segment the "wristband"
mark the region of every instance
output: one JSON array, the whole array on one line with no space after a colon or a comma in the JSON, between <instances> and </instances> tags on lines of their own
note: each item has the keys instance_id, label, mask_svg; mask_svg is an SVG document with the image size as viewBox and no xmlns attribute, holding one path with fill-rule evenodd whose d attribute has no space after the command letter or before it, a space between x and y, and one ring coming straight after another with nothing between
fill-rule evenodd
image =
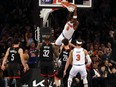
<instances>
[{"instance_id":1,"label":"wristband","mask_svg":"<svg viewBox=\"0 0 116 87\"><path fill-rule=\"evenodd\" d=\"M76 17L78 16L73 16L74 19L78 18Z\"/></svg>"}]
</instances>

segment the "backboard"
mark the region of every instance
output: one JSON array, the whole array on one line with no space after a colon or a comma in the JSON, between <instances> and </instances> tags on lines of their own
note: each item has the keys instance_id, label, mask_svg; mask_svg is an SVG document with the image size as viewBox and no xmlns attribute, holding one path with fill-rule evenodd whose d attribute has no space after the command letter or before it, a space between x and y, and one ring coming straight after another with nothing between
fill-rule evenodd
<instances>
[{"instance_id":1,"label":"backboard","mask_svg":"<svg viewBox=\"0 0 116 87\"><path fill-rule=\"evenodd\" d=\"M61 2L62 1L67 1L65 0L39 0L39 6L42 7L62 7ZM92 7L92 0L67 0L68 2L74 4L78 6L76 7L80 7L83 8L81 7L88 8Z\"/></svg>"}]
</instances>

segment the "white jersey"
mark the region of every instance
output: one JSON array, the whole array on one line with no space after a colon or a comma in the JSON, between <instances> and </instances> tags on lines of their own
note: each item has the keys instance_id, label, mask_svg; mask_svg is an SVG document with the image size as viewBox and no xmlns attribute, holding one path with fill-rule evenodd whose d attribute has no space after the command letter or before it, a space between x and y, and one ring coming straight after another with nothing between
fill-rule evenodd
<instances>
[{"instance_id":1,"label":"white jersey","mask_svg":"<svg viewBox=\"0 0 116 87\"><path fill-rule=\"evenodd\" d=\"M85 56L84 49L82 48L74 48L74 49L72 54L73 60L72 64L73 62L72 67L69 74L68 83L68 87L72 87L69 85L71 84L70 81L71 81L70 78L72 78L76 76L78 72L79 74L80 72L81 78L82 80L83 78L83 84L87 84L85 85L83 86L86 87L84 86L89 87L86 85L88 84L87 80L86 76L87 78L87 74L85 62Z\"/></svg>"},{"instance_id":2,"label":"white jersey","mask_svg":"<svg viewBox=\"0 0 116 87\"><path fill-rule=\"evenodd\" d=\"M73 65L81 65L85 64L85 56L84 49L82 48L74 48L73 53Z\"/></svg>"},{"instance_id":3,"label":"white jersey","mask_svg":"<svg viewBox=\"0 0 116 87\"><path fill-rule=\"evenodd\" d=\"M69 23L68 21L64 27L64 29L62 33L65 38L70 39L71 39L72 36L74 32L75 31L73 27L73 22L72 24L69 20Z\"/></svg>"},{"instance_id":4,"label":"white jersey","mask_svg":"<svg viewBox=\"0 0 116 87\"><path fill-rule=\"evenodd\" d=\"M70 21L66 23L64 27L64 29L60 35L55 42L56 45L61 45L62 44L62 40L65 38L67 38L69 41L70 43L72 39L72 36L74 32L75 31L73 27L73 23L70 23Z\"/></svg>"}]
</instances>

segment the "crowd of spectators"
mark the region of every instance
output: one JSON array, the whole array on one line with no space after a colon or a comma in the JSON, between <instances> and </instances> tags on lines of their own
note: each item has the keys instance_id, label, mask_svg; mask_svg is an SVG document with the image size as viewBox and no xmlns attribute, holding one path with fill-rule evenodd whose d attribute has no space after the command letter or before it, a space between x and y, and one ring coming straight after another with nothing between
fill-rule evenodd
<instances>
[{"instance_id":1,"label":"crowd of spectators","mask_svg":"<svg viewBox=\"0 0 116 87\"><path fill-rule=\"evenodd\" d=\"M84 41L83 47L84 47L88 50L92 60L92 66L87 68L90 75L89 79L90 81L90 86L93 87L116 87L116 64L114 60L113 63L110 59L112 52L112 44L110 41L110 37L109 32L116 29L116 13L115 15L116 10L114 2L116 0L93 0L92 8L78 8L78 19L80 24L78 28L75 32L73 36L73 40L80 38ZM1 0L0 3L0 59L2 59L6 50L12 43L12 39L15 37L19 37L21 41L21 46L24 48L28 48L30 53L30 57L35 57L34 61L38 60L36 58L37 58L36 49L35 49L37 44L34 38L34 33L35 29L34 28L35 24L33 23L32 16L32 12L33 8L32 1L35 1L33 0ZM65 9L54 12L51 16L50 14L52 20L51 25L54 31L53 33L55 38L53 39L56 39L59 35L63 29L64 25L66 21L66 17L67 13L66 9ZM116 56L114 59L116 60ZM113 84L111 85L113 86L109 85L109 84ZM108 84L105 83L110 83Z\"/></svg>"},{"instance_id":2,"label":"crowd of spectators","mask_svg":"<svg viewBox=\"0 0 116 87\"><path fill-rule=\"evenodd\" d=\"M2 58L2 56L6 50L8 46L9 47L12 43L10 42L12 42L12 38L19 37L21 39L22 45L24 48L30 44L32 40L29 39L31 38L32 36L34 40L33 34L34 36L34 26L32 18L32 7L33 9L31 2L33 0L11 0L13 1L5 0L1 0L0 3L0 32L1 30L0 35L0 58Z\"/></svg>"}]
</instances>

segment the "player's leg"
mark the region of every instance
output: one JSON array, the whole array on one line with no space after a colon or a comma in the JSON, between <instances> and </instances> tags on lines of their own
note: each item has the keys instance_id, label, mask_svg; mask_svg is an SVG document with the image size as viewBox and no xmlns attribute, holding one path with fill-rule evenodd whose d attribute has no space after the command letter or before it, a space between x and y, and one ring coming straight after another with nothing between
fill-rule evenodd
<instances>
[{"instance_id":1,"label":"player's leg","mask_svg":"<svg viewBox=\"0 0 116 87\"><path fill-rule=\"evenodd\" d=\"M67 83L69 75L69 73L71 69L72 65L69 65L68 70L67 68L66 74L63 79L63 85L66 87L68 87Z\"/></svg>"},{"instance_id":2,"label":"player's leg","mask_svg":"<svg viewBox=\"0 0 116 87\"><path fill-rule=\"evenodd\" d=\"M43 81L44 87L46 87L48 86L48 81L47 70L46 66L47 62L45 62L41 61L40 64L40 73L42 77L43 75L44 79L44 83Z\"/></svg>"},{"instance_id":3,"label":"player's leg","mask_svg":"<svg viewBox=\"0 0 116 87\"><path fill-rule=\"evenodd\" d=\"M83 77L83 81L84 87L88 87L88 84L87 75Z\"/></svg>"},{"instance_id":4,"label":"player's leg","mask_svg":"<svg viewBox=\"0 0 116 87\"><path fill-rule=\"evenodd\" d=\"M13 80L13 78L9 78L8 82L8 86L11 87L15 87L15 84L12 84Z\"/></svg>"},{"instance_id":5,"label":"player's leg","mask_svg":"<svg viewBox=\"0 0 116 87\"><path fill-rule=\"evenodd\" d=\"M63 78L63 74L64 68L65 67L61 66L60 67L56 73L55 74L54 78L56 86L56 87L60 87L61 85L61 79Z\"/></svg>"},{"instance_id":6,"label":"player's leg","mask_svg":"<svg viewBox=\"0 0 116 87\"><path fill-rule=\"evenodd\" d=\"M47 72L49 79L48 77L49 81L49 86L53 86L54 78L54 65L52 61L49 61L47 65Z\"/></svg>"},{"instance_id":7,"label":"player's leg","mask_svg":"<svg viewBox=\"0 0 116 87\"><path fill-rule=\"evenodd\" d=\"M68 87L71 87L72 81L72 80L74 76L70 75L69 74L68 81Z\"/></svg>"},{"instance_id":8,"label":"player's leg","mask_svg":"<svg viewBox=\"0 0 116 87\"><path fill-rule=\"evenodd\" d=\"M8 86L10 87L14 87L14 84L12 84L14 75L13 68L14 64L13 66L10 62L8 65L7 71L8 69L8 78L9 76L8 82ZM14 69L15 69L15 68L14 67Z\"/></svg>"},{"instance_id":9,"label":"player's leg","mask_svg":"<svg viewBox=\"0 0 116 87\"><path fill-rule=\"evenodd\" d=\"M62 34L62 32L55 42L55 45L59 45L58 46L62 45L62 41L64 38Z\"/></svg>"},{"instance_id":10,"label":"player's leg","mask_svg":"<svg viewBox=\"0 0 116 87\"><path fill-rule=\"evenodd\" d=\"M71 87L73 77L75 77L77 75L78 71L78 66L72 66L72 67L69 74L68 81L68 87Z\"/></svg>"},{"instance_id":11,"label":"player's leg","mask_svg":"<svg viewBox=\"0 0 116 87\"><path fill-rule=\"evenodd\" d=\"M22 87L21 78L21 68L20 64L16 63L15 65L15 62L13 68L15 69L13 71L14 75L14 79L13 80L15 84L16 82L16 87Z\"/></svg>"},{"instance_id":12,"label":"player's leg","mask_svg":"<svg viewBox=\"0 0 116 87\"><path fill-rule=\"evenodd\" d=\"M84 65L80 68L81 70L80 71L81 77L83 81L84 87L88 87L88 83L87 76L86 66Z\"/></svg>"},{"instance_id":13,"label":"player's leg","mask_svg":"<svg viewBox=\"0 0 116 87\"><path fill-rule=\"evenodd\" d=\"M54 81L54 76L50 77L49 78L49 87L53 87Z\"/></svg>"},{"instance_id":14,"label":"player's leg","mask_svg":"<svg viewBox=\"0 0 116 87\"><path fill-rule=\"evenodd\" d=\"M20 78L16 78L16 87L22 87L21 80Z\"/></svg>"},{"instance_id":15,"label":"player's leg","mask_svg":"<svg viewBox=\"0 0 116 87\"><path fill-rule=\"evenodd\" d=\"M59 79L55 76L54 75L54 79L56 87L59 87L60 86L59 81Z\"/></svg>"}]
</instances>

